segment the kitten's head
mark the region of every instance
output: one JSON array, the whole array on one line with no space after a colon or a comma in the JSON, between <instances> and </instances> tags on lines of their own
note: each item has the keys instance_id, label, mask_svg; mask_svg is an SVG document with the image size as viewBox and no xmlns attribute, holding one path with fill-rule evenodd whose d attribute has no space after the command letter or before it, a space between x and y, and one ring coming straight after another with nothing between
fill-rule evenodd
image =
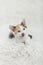
<instances>
[{"instance_id":1,"label":"kitten's head","mask_svg":"<svg viewBox=\"0 0 43 65\"><path fill-rule=\"evenodd\" d=\"M15 26L11 25L9 27L15 37L16 36L17 38L21 38L25 36L26 28L27 28L25 20L23 18L23 21L19 24Z\"/></svg>"}]
</instances>

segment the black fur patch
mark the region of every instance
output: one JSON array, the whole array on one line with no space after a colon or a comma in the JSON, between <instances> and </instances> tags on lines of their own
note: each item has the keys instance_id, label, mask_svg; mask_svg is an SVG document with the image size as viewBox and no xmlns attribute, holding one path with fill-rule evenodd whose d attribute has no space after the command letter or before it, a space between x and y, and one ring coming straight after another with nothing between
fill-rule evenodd
<instances>
[{"instance_id":1,"label":"black fur patch","mask_svg":"<svg viewBox=\"0 0 43 65\"><path fill-rule=\"evenodd\" d=\"M10 40L11 39L15 37L14 36L11 32L9 35Z\"/></svg>"},{"instance_id":2,"label":"black fur patch","mask_svg":"<svg viewBox=\"0 0 43 65\"><path fill-rule=\"evenodd\" d=\"M32 39L32 35L28 34L28 35L30 38L31 39Z\"/></svg>"}]
</instances>

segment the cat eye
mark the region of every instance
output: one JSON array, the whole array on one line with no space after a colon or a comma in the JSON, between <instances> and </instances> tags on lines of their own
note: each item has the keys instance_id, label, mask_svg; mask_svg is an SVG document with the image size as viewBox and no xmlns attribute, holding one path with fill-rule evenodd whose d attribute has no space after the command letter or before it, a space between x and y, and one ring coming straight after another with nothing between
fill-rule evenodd
<instances>
[{"instance_id":1,"label":"cat eye","mask_svg":"<svg viewBox=\"0 0 43 65\"><path fill-rule=\"evenodd\" d=\"M27 26L23 26L26 28L27 28Z\"/></svg>"},{"instance_id":2,"label":"cat eye","mask_svg":"<svg viewBox=\"0 0 43 65\"><path fill-rule=\"evenodd\" d=\"M22 29L25 30L25 28Z\"/></svg>"},{"instance_id":3,"label":"cat eye","mask_svg":"<svg viewBox=\"0 0 43 65\"><path fill-rule=\"evenodd\" d=\"M20 32L20 30L17 31Z\"/></svg>"}]
</instances>

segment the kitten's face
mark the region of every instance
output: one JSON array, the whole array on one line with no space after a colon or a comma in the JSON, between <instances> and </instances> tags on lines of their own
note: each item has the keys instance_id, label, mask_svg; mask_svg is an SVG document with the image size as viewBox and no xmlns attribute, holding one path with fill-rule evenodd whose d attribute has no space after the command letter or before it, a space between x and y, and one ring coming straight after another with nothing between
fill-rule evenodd
<instances>
[{"instance_id":1,"label":"kitten's face","mask_svg":"<svg viewBox=\"0 0 43 65\"><path fill-rule=\"evenodd\" d=\"M25 24L25 21L22 21L24 22L20 22L22 23L15 26L11 26L11 24L9 27L14 35L14 36L18 38L22 38L25 37L26 28L27 28Z\"/></svg>"},{"instance_id":2,"label":"kitten's face","mask_svg":"<svg viewBox=\"0 0 43 65\"><path fill-rule=\"evenodd\" d=\"M16 34L14 35L18 38L26 37L25 36L26 28L21 26L19 26L19 29L18 29Z\"/></svg>"}]
</instances>

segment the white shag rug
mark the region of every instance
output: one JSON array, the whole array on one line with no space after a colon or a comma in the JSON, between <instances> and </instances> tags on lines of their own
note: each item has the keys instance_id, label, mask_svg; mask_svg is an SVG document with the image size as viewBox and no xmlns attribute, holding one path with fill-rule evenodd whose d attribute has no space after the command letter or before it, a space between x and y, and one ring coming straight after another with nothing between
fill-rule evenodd
<instances>
[{"instance_id":1,"label":"white shag rug","mask_svg":"<svg viewBox=\"0 0 43 65\"><path fill-rule=\"evenodd\" d=\"M32 30L32 34L33 38L32 39L28 39L28 43L30 44L25 44L25 45L22 43L17 43L19 44L15 43L16 42L12 39L10 40L8 36L9 34L9 25L7 24L0 26L0 65L43 65L43 46L40 41L39 41L37 37L39 37L36 35L38 35L35 31L34 27ZM37 31L39 30L37 29L36 27Z\"/></svg>"}]
</instances>

